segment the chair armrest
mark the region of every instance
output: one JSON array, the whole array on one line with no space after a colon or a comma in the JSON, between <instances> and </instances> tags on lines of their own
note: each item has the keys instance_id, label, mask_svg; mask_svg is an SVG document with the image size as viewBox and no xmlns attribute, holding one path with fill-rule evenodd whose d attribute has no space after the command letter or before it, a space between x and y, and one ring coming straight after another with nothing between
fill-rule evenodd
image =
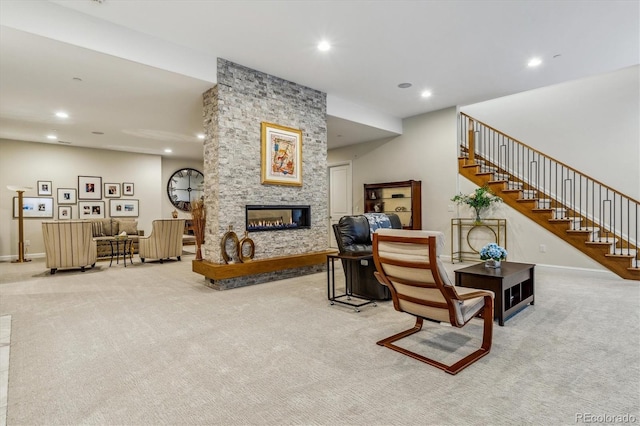
<instances>
[{"instance_id":1,"label":"chair armrest","mask_svg":"<svg viewBox=\"0 0 640 426\"><path fill-rule=\"evenodd\" d=\"M462 294L458 294L458 298L461 300L466 300L475 298L480 297L486 297L488 296L492 298L495 296L490 292L482 290L478 290L468 293Z\"/></svg>"},{"instance_id":2,"label":"chair armrest","mask_svg":"<svg viewBox=\"0 0 640 426\"><path fill-rule=\"evenodd\" d=\"M378 271L374 272L374 276L380 284L384 285L384 286L388 287L388 286L382 277Z\"/></svg>"}]
</instances>

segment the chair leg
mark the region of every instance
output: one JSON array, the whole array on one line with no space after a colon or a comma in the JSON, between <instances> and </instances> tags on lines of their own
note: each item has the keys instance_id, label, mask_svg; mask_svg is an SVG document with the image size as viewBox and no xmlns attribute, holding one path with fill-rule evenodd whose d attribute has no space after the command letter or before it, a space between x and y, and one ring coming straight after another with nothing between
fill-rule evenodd
<instances>
[{"instance_id":1,"label":"chair leg","mask_svg":"<svg viewBox=\"0 0 640 426\"><path fill-rule=\"evenodd\" d=\"M451 374L455 374L489 353L492 343L493 319L493 298L486 296L485 299L485 304L483 310L483 334L482 343L480 348L454 364L447 369L445 371Z\"/></svg>"},{"instance_id":2,"label":"chair leg","mask_svg":"<svg viewBox=\"0 0 640 426\"><path fill-rule=\"evenodd\" d=\"M416 324L412 328L377 342L377 345L389 347L388 344L418 332L422 329L423 319L419 317L416 317Z\"/></svg>"},{"instance_id":3,"label":"chair leg","mask_svg":"<svg viewBox=\"0 0 640 426\"><path fill-rule=\"evenodd\" d=\"M488 354L490 350L492 342L493 318L493 299L488 296L485 299L485 304L483 312L483 318L484 324L481 348L468 355L462 359L451 365L447 365L430 358L426 357L393 344L396 341L413 334L421 330L423 322L422 318L417 317L415 326L412 328L377 342L377 344L388 348L400 353L443 370L448 373L454 375L482 357Z\"/></svg>"}]
</instances>

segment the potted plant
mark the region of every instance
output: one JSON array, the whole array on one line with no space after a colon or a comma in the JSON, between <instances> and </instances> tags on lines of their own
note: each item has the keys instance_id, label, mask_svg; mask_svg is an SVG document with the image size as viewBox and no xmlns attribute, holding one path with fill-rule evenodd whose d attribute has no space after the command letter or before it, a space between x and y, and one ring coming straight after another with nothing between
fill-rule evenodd
<instances>
[{"instance_id":1,"label":"potted plant","mask_svg":"<svg viewBox=\"0 0 640 426\"><path fill-rule=\"evenodd\" d=\"M501 261L506 259L507 251L502 247L495 243L489 243L483 247L480 251L480 258L485 261L485 267L497 268L501 268Z\"/></svg>"},{"instance_id":2,"label":"potted plant","mask_svg":"<svg viewBox=\"0 0 640 426\"><path fill-rule=\"evenodd\" d=\"M475 219L476 223L481 223L481 211L489 207L494 203L502 202L502 199L493 193L486 185L482 187L478 188L473 192L469 194L464 194L460 193L452 198L451 200L459 204L465 204L471 207L475 210Z\"/></svg>"}]
</instances>

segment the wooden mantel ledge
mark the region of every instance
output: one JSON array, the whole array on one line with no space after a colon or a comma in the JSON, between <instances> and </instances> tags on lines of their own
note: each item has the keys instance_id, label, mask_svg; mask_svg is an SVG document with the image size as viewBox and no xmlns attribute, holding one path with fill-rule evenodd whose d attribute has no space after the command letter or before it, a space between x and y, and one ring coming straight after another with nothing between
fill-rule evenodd
<instances>
[{"instance_id":1,"label":"wooden mantel ledge","mask_svg":"<svg viewBox=\"0 0 640 426\"><path fill-rule=\"evenodd\" d=\"M223 264L217 264L209 262L205 260L192 260L192 271L203 275L207 278L214 280L220 280L271 272L314 265L318 264L325 263L327 255L337 253L337 250L326 250L322 251L253 260L245 263Z\"/></svg>"}]
</instances>

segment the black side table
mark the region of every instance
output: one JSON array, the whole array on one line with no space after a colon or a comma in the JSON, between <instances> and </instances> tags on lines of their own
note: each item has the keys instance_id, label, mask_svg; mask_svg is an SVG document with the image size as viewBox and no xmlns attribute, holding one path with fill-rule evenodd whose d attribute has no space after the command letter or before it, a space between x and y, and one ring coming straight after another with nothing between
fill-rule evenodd
<instances>
[{"instance_id":1,"label":"black side table","mask_svg":"<svg viewBox=\"0 0 640 426\"><path fill-rule=\"evenodd\" d=\"M109 240L111 251L110 267L111 267L115 255L116 263L119 264L119 256L122 255L124 265L126 268L127 258L127 254L129 255L129 259L131 266L133 263L133 253L132 246L133 240L130 238L122 239L124 238L113 238ZM122 246L122 250L120 250L120 246Z\"/></svg>"},{"instance_id":2,"label":"black side table","mask_svg":"<svg viewBox=\"0 0 640 426\"><path fill-rule=\"evenodd\" d=\"M482 263L455 270L455 285L460 286L493 291L495 295L494 312L494 318L499 320L499 326L504 326L504 322L529 304L534 305L535 301L534 272L535 264L530 264L502 261L500 268L488 268Z\"/></svg>"},{"instance_id":3,"label":"black side table","mask_svg":"<svg viewBox=\"0 0 640 426\"><path fill-rule=\"evenodd\" d=\"M328 299L331 305L338 303L353 307L356 312L360 312L360 307L370 304L377 306L375 301L366 299L352 294L353 283L350 278L354 275L350 273L350 268L358 268L361 260L372 261L373 257L371 253L360 254L356 253L339 253L337 254L331 254L327 255L327 281ZM336 259L344 260L346 276L345 280L345 292L336 296L335 283L335 267L334 263ZM360 302L354 302L353 298L363 300Z\"/></svg>"}]
</instances>

